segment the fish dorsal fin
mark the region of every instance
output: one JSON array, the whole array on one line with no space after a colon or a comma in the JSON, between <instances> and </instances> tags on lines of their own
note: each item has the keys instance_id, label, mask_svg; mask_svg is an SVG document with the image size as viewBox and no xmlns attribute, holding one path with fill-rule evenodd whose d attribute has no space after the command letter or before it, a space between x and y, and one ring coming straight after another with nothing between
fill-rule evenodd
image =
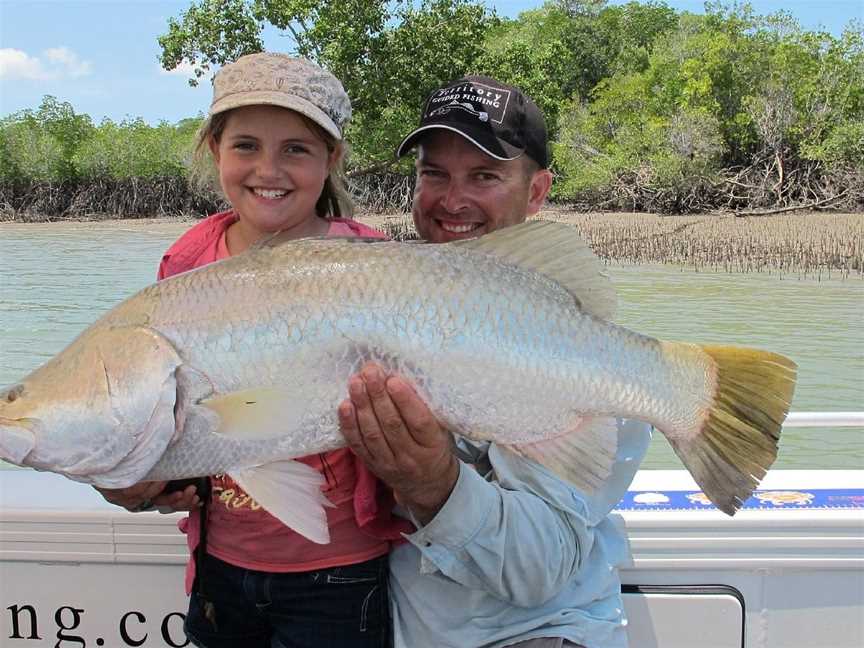
<instances>
[{"instance_id":1,"label":"fish dorsal fin","mask_svg":"<svg viewBox=\"0 0 864 648\"><path fill-rule=\"evenodd\" d=\"M617 297L610 279L604 272L600 261L590 248L581 238L576 230L565 224L547 221L532 221L500 229L478 238L450 243L498 257L506 263L541 274L555 281L571 294L582 311L609 321L614 317L617 307Z\"/></svg>"}]
</instances>

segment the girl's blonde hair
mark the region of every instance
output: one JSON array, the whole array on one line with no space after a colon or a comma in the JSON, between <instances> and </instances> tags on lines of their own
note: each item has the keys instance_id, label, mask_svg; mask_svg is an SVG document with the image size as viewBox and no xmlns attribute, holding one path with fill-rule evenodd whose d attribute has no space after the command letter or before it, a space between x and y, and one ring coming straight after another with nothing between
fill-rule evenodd
<instances>
[{"instance_id":1,"label":"girl's blonde hair","mask_svg":"<svg viewBox=\"0 0 864 648\"><path fill-rule=\"evenodd\" d=\"M315 205L316 214L320 217L328 220L336 218L350 218L354 210L353 202L347 189L347 182L344 167L347 145L342 141L337 140L311 119L300 113L294 113L299 115L308 128L325 144L330 153L341 147L341 154L325 181L322 191ZM227 110L208 117L200 127L194 151L194 175L199 183L203 184L221 193L216 166L209 147L211 139L218 145L232 110Z\"/></svg>"}]
</instances>

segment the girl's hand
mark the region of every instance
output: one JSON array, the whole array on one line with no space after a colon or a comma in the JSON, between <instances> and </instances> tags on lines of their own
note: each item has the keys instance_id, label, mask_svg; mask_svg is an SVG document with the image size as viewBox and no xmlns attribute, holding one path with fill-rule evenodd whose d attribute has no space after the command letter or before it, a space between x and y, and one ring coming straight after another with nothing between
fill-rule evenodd
<instances>
[{"instance_id":1,"label":"girl's hand","mask_svg":"<svg viewBox=\"0 0 864 648\"><path fill-rule=\"evenodd\" d=\"M169 482L160 481L158 482L142 482L126 488L118 489L107 489L94 487L108 502L124 508L131 512L139 512L157 509L162 513L168 513L178 511L191 511L201 506L200 499L197 494L196 485L189 485L178 491L166 491Z\"/></svg>"}]
</instances>

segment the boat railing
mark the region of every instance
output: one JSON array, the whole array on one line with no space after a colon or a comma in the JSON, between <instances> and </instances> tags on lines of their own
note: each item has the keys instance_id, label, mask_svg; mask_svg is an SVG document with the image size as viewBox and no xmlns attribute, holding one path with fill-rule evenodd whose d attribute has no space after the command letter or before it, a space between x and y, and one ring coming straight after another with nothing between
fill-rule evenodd
<instances>
[{"instance_id":1,"label":"boat railing","mask_svg":"<svg viewBox=\"0 0 864 648\"><path fill-rule=\"evenodd\" d=\"M820 427L843 428L860 428L864 427L864 412L848 411L843 412L790 412L783 424L783 428L805 428Z\"/></svg>"}]
</instances>

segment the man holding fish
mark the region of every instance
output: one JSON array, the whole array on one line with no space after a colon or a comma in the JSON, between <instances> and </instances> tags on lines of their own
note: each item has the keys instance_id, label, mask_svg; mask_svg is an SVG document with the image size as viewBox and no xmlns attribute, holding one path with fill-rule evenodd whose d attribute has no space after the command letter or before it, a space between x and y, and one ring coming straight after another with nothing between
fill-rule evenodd
<instances>
[{"instance_id":1,"label":"man holding fish","mask_svg":"<svg viewBox=\"0 0 864 648\"><path fill-rule=\"evenodd\" d=\"M489 443L478 444L461 439L454 448L452 438L407 381L396 375L388 376L380 365L369 364L349 382L350 398L339 407L342 430L351 447L394 492L404 512L419 527L406 543L391 550L391 585L396 646L516 646L530 648L569 646L606 647L626 645L618 567L627 558L626 541L607 516L629 485L650 440L649 426L635 422L618 422L619 459L605 485L588 498L535 463L502 450ZM525 221L540 210L551 187L545 121L535 103L518 89L486 77L469 77L437 89L427 100L419 127L406 137L396 153L401 156L415 148L417 177L412 212L418 235L427 242L444 243L472 238ZM495 107L482 102L491 93L503 97Z\"/></svg>"}]
</instances>

